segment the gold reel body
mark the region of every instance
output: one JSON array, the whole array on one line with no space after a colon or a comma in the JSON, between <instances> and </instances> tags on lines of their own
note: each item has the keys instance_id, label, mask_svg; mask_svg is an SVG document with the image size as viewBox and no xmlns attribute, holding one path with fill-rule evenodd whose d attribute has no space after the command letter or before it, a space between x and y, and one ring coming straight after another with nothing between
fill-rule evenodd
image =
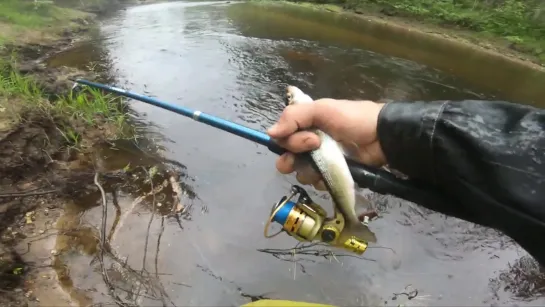
<instances>
[{"instance_id":1,"label":"gold reel body","mask_svg":"<svg viewBox=\"0 0 545 307\"><path fill-rule=\"evenodd\" d=\"M324 209L312 201L304 189L294 184L290 196L285 196L272 208L270 216L265 226L264 234L266 238L271 238L284 231L301 242L309 242L318 241L359 254L363 254L367 248L367 242L355 236L348 234L345 230L345 220L343 215L335 208L335 212L334 217L328 218ZM272 222L276 222L282 225L282 230L272 235L267 234ZM293 197L299 193L299 197L296 202L292 201Z\"/></svg>"}]
</instances>

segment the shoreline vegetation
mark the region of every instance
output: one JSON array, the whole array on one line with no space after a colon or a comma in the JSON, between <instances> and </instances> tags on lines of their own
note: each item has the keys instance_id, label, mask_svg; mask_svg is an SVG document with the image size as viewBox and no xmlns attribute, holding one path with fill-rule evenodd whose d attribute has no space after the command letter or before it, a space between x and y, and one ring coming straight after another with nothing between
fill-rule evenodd
<instances>
[{"instance_id":1,"label":"shoreline vegetation","mask_svg":"<svg viewBox=\"0 0 545 307\"><path fill-rule=\"evenodd\" d=\"M128 122L127 109L123 99L90 88L72 89L73 83L70 79L80 77L92 80L101 79L101 75L95 72L63 67L55 68L47 66L44 61L51 55L71 47L79 41L90 38L100 15L124 6L158 1L146 0L1 0L0 5L0 96L0 275L0 306L27 306L31 304L44 304L49 306L72 305L73 298L61 290L59 276L53 267L56 240L64 235L54 233L57 229L54 223L62 216L64 206L77 196L94 191L93 175L100 170L96 156L98 147L116 140L133 138L135 133Z\"/></svg>"},{"instance_id":2,"label":"shoreline vegetation","mask_svg":"<svg viewBox=\"0 0 545 307\"><path fill-rule=\"evenodd\" d=\"M536 0L427 0L308 0L304 1L292 0L256 0L256 2L282 3L329 11L335 13L348 13L367 18L379 18L385 22L403 26L426 33L468 44L501 54L515 60L525 62L540 70L545 66L545 2Z\"/></svg>"}]
</instances>

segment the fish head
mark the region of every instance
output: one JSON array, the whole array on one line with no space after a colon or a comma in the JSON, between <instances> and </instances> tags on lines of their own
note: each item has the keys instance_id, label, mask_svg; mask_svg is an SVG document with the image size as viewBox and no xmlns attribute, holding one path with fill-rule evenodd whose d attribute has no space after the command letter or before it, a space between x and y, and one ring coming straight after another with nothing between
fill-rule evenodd
<instances>
[{"instance_id":1,"label":"fish head","mask_svg":"<svg viewBox=\"0 0 545 307\"><path fill-rule=\"evenodd\" d=\"M313 102L312 98L311 98L298 88L295 86L289 85L286 90L287 104L287 106L296 104L305 103L311 103Z\"/></svg>"}]
</instances>

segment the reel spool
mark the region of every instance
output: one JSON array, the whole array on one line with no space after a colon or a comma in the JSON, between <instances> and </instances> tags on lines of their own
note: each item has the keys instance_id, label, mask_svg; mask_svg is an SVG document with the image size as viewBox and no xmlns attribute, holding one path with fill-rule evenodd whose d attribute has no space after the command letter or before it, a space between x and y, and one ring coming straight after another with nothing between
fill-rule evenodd
<instances>
[{"instance_id":1,"label":"reel spool","mask_svg":"<svg viewBox=\"0 0 545 307\"><path fill-rule=\"evenodd\" d=\"M367 242L357 237L343 232L345 225L345 220L343 215L335 208L335 216L329 219L325 210L311 200L311 199L304 189L297 185L293 185L290 194L281 198L279 202L273 206L271 213L265 227L264 234L266 238L271 238L283 232L284 232L301 242L321 241L330 245L348 250L357 254L363 254L367 248ZM267 234L272 221L282 225L282 229L278 232L272 235ZM299 198L295 203L292 199L299 193Z\"/></svg>"}]
</instances>

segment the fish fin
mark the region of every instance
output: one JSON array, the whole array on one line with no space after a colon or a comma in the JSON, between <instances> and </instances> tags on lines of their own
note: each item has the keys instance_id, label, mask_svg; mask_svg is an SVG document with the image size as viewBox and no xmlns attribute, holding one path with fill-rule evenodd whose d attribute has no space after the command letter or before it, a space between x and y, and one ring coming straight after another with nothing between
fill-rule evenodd
<instances>
[{"instance_id":1,"label":"fish fin","mask_svg":"<svg viewBox=\"0 0 545 307\"><path fill-rule=\"evenodd\" d=\"M366 216L370 221L380 217L379 216L378 213L374 205L369 199L362 195L356 192L356 200L355 213L358 218L358 219L362 223L365 219Z\"/></svg>"},{"instance_id":2,"label":"fish fin","mask_svg":"<svg viewBox=\"0 0 545 307\"><path fill-rule=\"evenodd\" d=\"M308 171L309 168L312 168L312 164L306 159L302 157L304 156L298 155L296 155L294 160L294 164L293 167L295 172L304 172Z\"/></svg>"},{"instance_id":3,"label":"fish fin","mask_svg":"<svg viewBox=\"0 0 545 307\"><path fill-rule=\"evenodd\" d=\"M321 174L315 168L312 163L311 163L306 159L305 159L300 156L296 156L294 163L294 170L298 175L306 178L312 181L313 182L318 180L321 179Z\"/></svg>"},{"instance_id":4,"label":"fish fin","mask_svg":"<svg viewBox=\"0 0 545 307\"><path fill-rule=\"evenodd\" d=\"M355 222L353 223L347 223L346 228L343 232L345 231L347 234L355 236L369 243L377 243L377 238L374 232L371 231L368 226L365 225L359 222Z\"/></svg>"},{"instance_id":5,"label":"fish fin","mask_svg":"<svg viewBox=\"0 0 545 307\"><path fill-rule=\"evenodd\" d=\"M358 214L362 212L360 211L372 211L376 210L374 204L365 196L358 193L358 188L359 188L356 183L355 186L355 213Z\"/></svg>"},{"instance_id":6,"label":"fish fin","mask_svg":"<svg viewBox=\"0 0 545 307\"><path fill-rule=\"evenodd\" d=\"M358 193L356 189L355 196L356 203L355 201L355 203L359 210L360 209L370 210L374 209L374 207L370 200L369 200L364 196Z\"/></svg>"}]
</instances>

